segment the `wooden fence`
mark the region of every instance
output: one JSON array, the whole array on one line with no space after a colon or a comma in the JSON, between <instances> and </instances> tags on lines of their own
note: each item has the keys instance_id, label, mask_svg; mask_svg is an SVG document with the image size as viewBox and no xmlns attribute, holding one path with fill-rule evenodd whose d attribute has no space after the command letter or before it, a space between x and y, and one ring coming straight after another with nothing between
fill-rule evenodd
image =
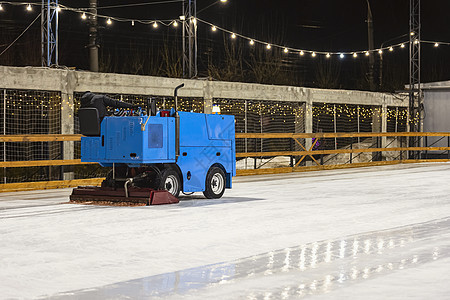
<instances>
[{"instance_id":1,"label":"wooden fence","mask_svg":"<svg viewBox=\"0 0 450 300\"><path fill-rule=\"evenodd\" d=\"M445 162L450 161L450 155L446 159L408 159L401 156L399 160L383 161L374 161L358 163L351 163L332 165L322 165L315 156L319 155L372 152L397 151L419 152L424 151L446 151L450 153L450 132L422 132L418 133L412 132L378 133L367 133L236 133L236 139L292 139L302 151L288 151L256 152L236 153L236 158L287 156L296 157L295 164L289 167L237 170L237 175L247 175L270 174L348 168L406 163L433 162ZM447 137L447 147L415 147L361 148L335 149L323 150L313 148L320 139L329 138L381 138L383 137ZM74 187L80 185L99 185L104 178L87 179L14 183L0 184L0 192L7 192L25 190ZM48 134L50 135L0 135L0 142L47 142L80 141L81 135ZM35 167L95 164L83 162L79 159L69 160L46 160L24 161L12 161L0 162L0 168ZM314 166L299 166L307 157L311 158ZM313 139L310 146L307 150L299 139Z\"/></svg>"}]
</instances>

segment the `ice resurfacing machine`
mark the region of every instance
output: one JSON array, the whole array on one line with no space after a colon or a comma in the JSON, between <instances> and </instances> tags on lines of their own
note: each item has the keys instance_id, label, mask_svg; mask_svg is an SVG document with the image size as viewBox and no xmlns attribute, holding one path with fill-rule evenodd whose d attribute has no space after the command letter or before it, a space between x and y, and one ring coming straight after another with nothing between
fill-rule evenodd
<instances>
[{"instance_id":1,"label":"ice resurfacing machine","mask_svg":"<svg viewBox=\"0 0 450 300\"><path fill-rule=\"evenodd\" d=\"M221 198L226 188L232 188L232 177L236 175L235 150L235 127L234 116L228 115L195 113L177 111L177 90L184 85L180 85L175 90L175 109L156 111L156 104L154 100L147 105L146 114L142 112L137 115L119 116L108 116L100 121L96 108L83 108L79 110L80 129L83 136L81 140L81 162L96 162L105 167L113 167L100 187L87 186L75 188L70 197L71 202L113 203L127 205L148 205L177 203L180 192L187 193L202 192L206 198Z\"/></svg>"}]
</instances>

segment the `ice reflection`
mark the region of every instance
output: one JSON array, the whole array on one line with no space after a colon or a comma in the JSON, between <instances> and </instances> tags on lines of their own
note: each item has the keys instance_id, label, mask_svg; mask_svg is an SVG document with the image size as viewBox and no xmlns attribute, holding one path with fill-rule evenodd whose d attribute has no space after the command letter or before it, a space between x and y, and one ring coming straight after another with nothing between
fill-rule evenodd
<instances>
[{"instance_id":1,"label":"ice reflection","mask_svg":"<svg viewBox=\"0 0 450 300\"><path fill-rule=\"evenodd\" d=\"M275 288L268 287L269 291L249 291L237 298L256 299L286 299L292 296L299 297L314 293L321 293L345 284L350 281L363 280L385 273L415 265L419 263L423 264L444 257L450 257L450 242L441 247L423 247L431 238L440 239L450 234L450 217L442 220L394 229L347 237L331 241L314 242L309 244L277 250L226 263L217 264L144 278L84 291L77 291L58 296L65 299L70 298L102 299L109 298L112 294L116 298L145 298L183 295L210 287L216 287L220 284L230 284L239 280L252 279L279 274L289 275L294 273L294 278L300 278L305 272L314 273L315 277L304 277L293 284ZM408 249L414 249L414 243L418 243L417 250L413 253L407 253ZM350 256L346 256L346 248L349 244L349 252ZM317 274L320 267L323 273ZM396 255L386 255L392 252Z\"/></svg>"}]
</instances>

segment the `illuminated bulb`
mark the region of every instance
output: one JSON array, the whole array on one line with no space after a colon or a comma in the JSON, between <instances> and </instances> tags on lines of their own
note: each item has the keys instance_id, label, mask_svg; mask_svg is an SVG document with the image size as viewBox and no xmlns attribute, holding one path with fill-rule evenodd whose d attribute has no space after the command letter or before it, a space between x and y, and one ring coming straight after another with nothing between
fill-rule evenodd
<instances>
[{"instance_id":1,"label":"illuminated bulb","mask_svg":"<svg viewBox=\"0 0 450 300\"><path fill-rule=\"evenodd\" d=\"M235 39L236 38L236 34L234 33L232 33L231 36L232 39Z\"/></svg>"},{"instance_id":2,"label":"illuminated bulb","mask_svg":"<svg viewBox=\"0 0 450 300\"><path fill-rule=\"evenodd\" d=\"M0 11L3 11L3 8L1 2L0 5Z\"/></svg>"},{"instance_id":3,"label":"illuminated bulb","mask_svg":"<svg viewBox=\"0 0 450 300\"><path fill-rule=\"evenodd\" d=\"M32 11L32 8L31 4L28 4L26 8L27 11Z\"/></svg>"},{"instance_id":4,"label":"illuminated bulb","mask_svg":"<svg viewBox=\"0 0 450 300\"><path fill-rule=\"evenodd\" d=\"M353 57L356 58L357 57L357 53L353 53Z\"/></svg>"},{"instance_id":5,"label":"illuminated bulb","mask_svg":"<svg viewBox=\"0 0 450 300\"><path fill-rule=\"evenodd\" d=\"M268 43L266 47L268 50L271 49L271 45L269 44Z\"/></svg>"},{"instance_id":6,"label":"illuminated bulb","mask_svg":"<svg viewBox=\"0 0 450 300\"><path fill-rule=\"evenodd\" d=\"M390 51L392 52L394 50L393 47L390 47L389 50Z\"/></svg>"},{"instance_id":7,"label":"illuminated bulb","mask_svg":"<svg viewBox=\"0 0 450 300\"><path fill-rule=\"evenodd\" d=\"M304 51L300 51L300 55L303 56L304 55Z\"/></svg>"},{"instance_id":8,"label":"illuminated bulb","mask_svg":"<svg viewBox=\"0 0 450 300\"><path fill-rule=\"evenodd\" d=\"M220 0L220 2L225 3L228 1L226 0Z\"/></svg>"},{"instance_id":9,"label":"illuminated bulb","mask_svg":"<svg viewBox=\"0 0 450 300\"><path fill-rule=\"evenodd\" d=\"M112 21L109 17L107 20L107 24L110 25L112 24Z\"/></svg>"},{"instance_id":10,"label":"illuminated bulb","mask_svg":"<svg viewBox=\"0 0 450 300\"><path fill-rule=\"evenodd\" d=\"M85 12L84 11L81 17L84 21L87 17Z\"/></svg>"},{"instance_id":11,"label":"illuminated bulb","mask_svg":"<svg viewBox=\"0 0 450 300\"><path fill-rule=\"evenodd\" d=\"M312 52L312 57L316 57L316 53L314 52Z\"/></svg>"},{"instance_id":12,"label":"illuminated bulb","mask_svg":"<svg viewBox=\"0 0 450 300\"><path fill-rule=\"evenodd\" d=\"M254 40L250 40L249 44L253 46L254 44Z\"/></svg>"},{"instance_id":13,"label":"illuminated bulb","mask_svg":"<svg viewBox=\"0 0 450 300\"><path fill-rule=\"evenodd\" d=\"M342 59L344 58L344 54L342 52L340 55L341 60Z\"/></svg>"},{"instance_id":14,"label":"illuminated bulb","mask_svg":"<svg viewBox=\"0 0 450 300\"><path fill-rule=\"evenodd\" d=\"M159 27L158 26L158 24L155 20L155 23L154 21L152 26L155 28Z\"/></svg>"},{"instance_id":15,"label":"illuminated bulb","mask_svg":"<svg viewBox=\"0 0 450 300\"><path fill-rule=\"evenodd\" d=\"M419 42L420 41L416 40L415 39L414 44L418 44Z\"/></svg>"},{"instance_id":16,"label":"illuminated bulb","mask_svg":"<svg viewBox=\"0 0 450 300\"><path fill-rule=\"evenodd\" d=\"M186 20L185 19L185 17L186 16L183 15L179 16L179 19L182 21Z\"/></svg>"},{"instance_id":17,"label":"illuminated bulb","mask_svg":"<svg viewBox=\"0 0 450 300\"><path fill-rule=\"evenodd\" d=\"M283 51L285 52L283 53L288 53L288 49L286 48L285 47Z\"/></svg>"},{"instance_id":18,"label":"illuminated bulb","mask_svg":"<svg viewBox=\"0 0 450 300\"><path fill-rule=\"evenodd\" d=\"M135 21L133 19L131 22L132 27L133 26L135 25Z\"/></svg>"},{"instance_id":19,"label":"illuminated bulb","mask_svg":"<svg viewBox=\"0 0 450 300\"><path fill-rule=\"evenodd\" d=\"M330 53L327 53L326 56L326 58L330 58L331 54L330 56Z\"/></svg>"},{"instance_id":20,"label":"illuminated bulb","mask_svg":"<svg viewBox=\"0 0 450 300\"><path fill-rule=\"evenodd\" d=\"M58 6L57 5L56 10L58 13L62 11L61 10L60 6Z\"/></svg>"},{"instance_id":21,"label":"illuminated bulb","mask_svg":"<svg viewBox=\"0 0 450 300\"><path fill-rule=\"evenodd\" d=\"M410 35L413 36L416 34L414 32L410 32Z\"/></svg>"},{"instance_id":22,"label":"illuminated bulb","mask_svg":"<svg viewBox=\"0 0 450 300\"><path fill-rule=\"evenodd\" d=\"M405 48L405 45L402 43L400 47L403 48Z\"/></svg>"},{"instance_id":23,"label":"illuminated bulb","mask_svg":"<svg viewBox=\"0 0 450 300\"><path fill-rule=\"evenodd\" d=\"M174 27L178 27L178 22L176 21L174 21L173 24Z\"/></svg>"},{"instance_id":24,"label":"illuminated bulb","mask_svg":"<svg viewBox=\"0 0 450 300\"><path fill-rule=\"evenodd\" d=\"M439 43L435 43L434 46L434 47L438 47L439 45Z\"/></svg>"},{"instance_id":25,"label":"illuminated bulb","mask_svg":"<svg viewBox=\"0 0 450 300\"><path fill-rule=\"evenodd\" d=\"M365 53L366 56L369 56L369 52L367 50Z\"/></svg>"},{"instance_id":26,"label":"illuminated bulb","mask_svg":"<svg viewBox=\"0 0 450 300\"><path fill-rule=\"evenodd\" d=\"M212 26L211 30L214 31L216 31L218 29L214 26Z\"/></svg>"},{"instance_id":27,"label":"illuminated bulb","mask_svg":"<svg viewBox=\"0 0 450 300\"><path fill-rule=\"evenodd\" d=\"M384 53L383 52L382 49L379 49L378 52L380 54Z\"/></svg>"}]
</instances>

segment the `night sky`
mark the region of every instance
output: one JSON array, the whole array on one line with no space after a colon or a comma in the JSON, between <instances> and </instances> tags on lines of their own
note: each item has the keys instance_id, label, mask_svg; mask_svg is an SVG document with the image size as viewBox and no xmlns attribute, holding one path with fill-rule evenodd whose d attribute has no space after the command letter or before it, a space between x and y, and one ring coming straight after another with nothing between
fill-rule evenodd
<instances>
[{"instance_id":1,"label":"night sky","mask_svg":"<svg viewBox=\"0 0 450 300\"><path fill-rule=\"evenodd\" d=\"M210 0L197 0L198 19L199 18L240 34L271 43L301 49L336 52L367 49L367 4L365 0L284 0L280 1L266 0L229 0L226 4ZM119 58L124 65L135 48L149 56L156 55L164 41L170 47L180 49L181 29L160 26L156 31L149 25L145 25L114 22L111 26L106 26L105 20L99 19L99 39L101 55ZM375 48L406 41L409 30L409 0L370 0L373 14ZM79 69L88 69L88 51L85 47L88 42L88 23L82 21L78 13L63 11L60 15L60 64ZM135 3L159 2L160 4L123 8L99 8L98 13L104 15L134 19L154 19L161 20L174 19L181 15L181 2L160 3L160 0L148 1L137 0L129 1L111 1L99 0L98 7ZM422 40L428 40L450 42L450 0L422 0ZM27 13L23 6L13 6L3 3L4 11L0 12L0 52L39 14L39 7L35 6L33 12ZM0 64L9 65L39 65L40 20L30 30L0 60ZM224 40L230 37L219 32L213 33L208 26L200 23L198 31L200 77L205 74L208 59L221 60ZM437 49L433 49L432 45L423 45L422 72L424 80L449 80L450 76L433 68L450 65L449 52L450 46L441 46ZM393 54L394 60L385 57L386 64L402 73L403 80L407 80L408 68L408 53L407 49L400 53ZM89 0L64 1L60 0L60 4L76 8L88 7ZM297 54L293 53L283 59L285 63L296 68L302 68ZM240 41L244 56L246 57L248 44ZM313 67L303 67L306 72L314 72Z\"/></svg>"}]
</instances>

